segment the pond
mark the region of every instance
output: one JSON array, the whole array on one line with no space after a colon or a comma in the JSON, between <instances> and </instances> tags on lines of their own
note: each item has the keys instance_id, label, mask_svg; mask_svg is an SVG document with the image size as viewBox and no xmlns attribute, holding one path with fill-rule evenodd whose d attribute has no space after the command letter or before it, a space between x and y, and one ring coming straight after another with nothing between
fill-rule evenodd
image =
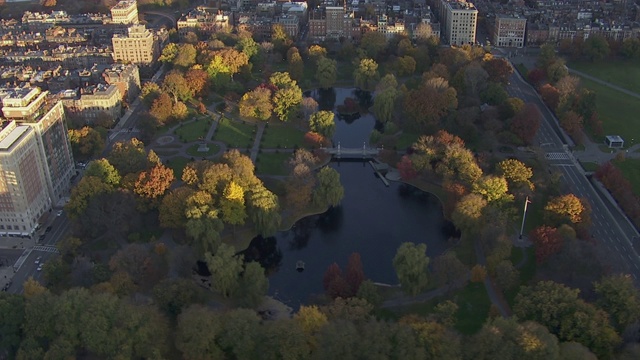
<instances>
[{"instance_id":1,"label":"pond","mask_svg":"<svg viewBox=\"0 0 640 360\"><path fill-rule=\"evenodd\" d=\"M255 238L245 253L246 258L259 260L268 271L270 283L269 294L290 306L295 307L311 302L318 295L323 293L322 278L328 266L335 262L345 271L349 256L354 252L360 253L366 277L375 282L394 284L398 283L392 264L392 260L400 244L404 242L427 243L427 255L433 259L450 246L447 241L451 235L451 225L443 219L441 204L435 196L399 182L391 182L389 187L385 186L367 162L332 162L330 166L339 172L345 191L345 196L340 206L320 215L311 216L298 221L292 229L278 233L272 238ZM350 123L338 119L335 140L347 147L359 147L366 141L376 121L371 114L365 114ZM336 103L341 103L340 99L351 95L352 90L338 88L335 94ZM305 263L305 270L299 273L295 267L300 261Z\"/></svg>"}]
</instances>

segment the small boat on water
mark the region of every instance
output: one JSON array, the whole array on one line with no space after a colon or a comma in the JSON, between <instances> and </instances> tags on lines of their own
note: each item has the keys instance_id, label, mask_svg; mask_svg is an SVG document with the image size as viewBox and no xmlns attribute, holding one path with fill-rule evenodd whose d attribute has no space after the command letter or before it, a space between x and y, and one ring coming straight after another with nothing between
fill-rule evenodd
<instances>
[{"instance_id":1,"label":"small boat on water","mask_svg":"<svg viewBox=\"0 0 640 360\"><path fill-rule=\"evenodd\" d=\"M296 270L299 272L303 272L305 268L305 263L303 261L299 260L296 264Z\"/></svg>"}]
</instances>

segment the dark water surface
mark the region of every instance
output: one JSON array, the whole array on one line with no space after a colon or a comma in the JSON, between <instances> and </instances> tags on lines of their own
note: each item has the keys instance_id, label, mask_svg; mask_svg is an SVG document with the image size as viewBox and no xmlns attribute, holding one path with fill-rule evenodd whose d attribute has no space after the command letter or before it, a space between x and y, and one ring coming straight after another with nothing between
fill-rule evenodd
<instances>
[{"instance_id":1,"label":"dark water surface","mask_svg":"<svg viewBox=\"0 0 640 360\"><path fill-rule=\"evenodd\" d=\"M442 214L441 204L435 196L398 182L391 182L387 188L366 162L344 162L334 162L329 165L339 172L345 191L345 196L340 206L320 215L311 216L297 222L293 228L268 239L256 238L245 253L247 260L258 259L269 272L270 287L269 294L293 307L308 303L315 295L323 293L322 280L325 271L331 263L336 262L345 271L348 258L353 251L360 253L366 277L376 282L394 284L398 283L392 264L392 260L401 242L427 243L427 256L434 258L443 252L448 246L449 230ZM368 143L368 137L376 122L372 115L367 114L355 119L336 119L337 130L333 142L340 142L342 147L362 147L363 142ZM342 104L346 96L357 98L352 89L337 89L332 93L326 94L319 100L317 91L312 93L319 101L321 109ZM299 273L295 267L298 261L304 262L305 270Z\"/></svg>"}]
</instances>

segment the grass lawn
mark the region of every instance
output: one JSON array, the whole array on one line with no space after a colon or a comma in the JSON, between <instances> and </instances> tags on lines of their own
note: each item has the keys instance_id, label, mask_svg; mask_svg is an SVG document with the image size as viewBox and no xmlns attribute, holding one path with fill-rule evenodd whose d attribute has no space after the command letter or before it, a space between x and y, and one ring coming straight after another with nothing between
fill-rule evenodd
<instances>
[{"instance_id":1,"label":"grass lawn","mask_svg":"<svg viewBox=\"0 0 640 360\"><path fill-rule=\"evenodd\" d=\"M636 61L613 61L611 62L600 62L596 63L590 62L573 62L569 64L569 67L579 71L583 72L607 82L617 85L621 87L640 94L640 67Z\"/></svg>"},{"instance_id":2,"label":"grass lawn","mask_svg":"<svg viewBox=\"0 0 640 360\"><path fill-rule=\"evenodd\" d=\"M622 161L614 161L614 165L619 168L622 172L624 176L632 185L633 191L636 195L640 196L640 159L628 158Z\"/></svg>"},{"instance_id":3,"label":"grass lawn","mask_svg":"<svg viewBox=\"0 0 640 360\"><path fill-rule=\"evenodd\" d=\"M470 283L454 296L454 300L457 304L459 308L456 314L456 320L455 328L463 334L468 335L476 333L482 326L486 320L488 315L491 303L483 283Z\"/></svg>"},{"instance_id":4,"label":"grass lawn","mask_svg":"<svg viewBox=\"0 0 640 360\"><path fill-rule=\"evenodd\" d=\"M288 152L282 152L280 153L260 153L257 158L256 170L256 174L265 175L287 175L286 161L293 155Z\"/></svg>"},{"instance_id":5,"label":"grass lawn","mask_svg":"<svg viewBox=\"0 0 640 360\"><path fill-rule=\"evenodd\" d=\"M232 148L245 148L253 146L253 141L255 134L255 126L251 124L233 121L226 118L221 118L214 136L214 140L220 141L225 143Z\"/></svg>"},{"instance_id":6,"label":"grass lawn","mask_svg":"<svg viewBox=\"0 0 640 360\"><path fill-rule=\"evenodd\" d=\"M640 112L640 101L635 98L608 87L592 81L582 78L581 83L586 87L596 92L596 107L603 124L604 133L607 135L621 135L630 143L632 138L635 142L640 141L640 127L637 121L637 116ZM603 143L604 138L593 136L595 141Z\"/></svg>"},{"instance_id":7,"label":"grass lawn","mask_svg":"<svg viewBox=\"0 0 640 360\"><path fill-rule=\"evenodd\" d=\"M220 147L218 145L214 144L207 144L209 150L205 152L199 152L198 149L200 145L198 144L194 144L188 148L186 152L190 155L196 157L200 157L209 156L215 154L220 151Z\"/></svg>"},{"instance_id":8,"label":"grass lawn","mask_svg":"<svg viewBox=\"0 0 640 360\"><path fill-rule=\"evenodd\" d=\"M580 162L585 171L590 172L594 172L598 169L599 165L598 163L590 162Z\"/></svg>"},{"instance_id":9,"label":"grass lawn","mask_svg":"<svg viewBox=\"0 0 640 360\"><path fill-rule=\"evenodd\" d=\"M164 149L154 149L154 152L159 156L173 156L178 154L178 150Z\"/></svg>"},{"instance_id":10,"label":"grass lawn","mask_svg":"<svg viewBox=\"0 0 640 360\"><path fill-rule=\"evenodd\" d=\"M416 133L402 132L398 138L396 145L397 150L402 150L407 148L414 144L418 139L420 135L420 134Z\"/></svg>"},{"instance_id":11,"label":"grass lawn","mask_svg":"<svg viewBox=\"0 0 640 360\"><path fill-rule=\"evenodd\" d=\"M184 125L175 130L175 134L179 137L181 141L189 142L193 142L205 137L211 125L208 118L200 118L193 122Z\"/></svg>"},{"instance_id":12,"label":"grass lawn","mask_svg":"<svg viewBox=\"0 0 640 360\"><path fill-rule=\"evenodd\" d=\"M183 170L187 163L191 162L191 159L183 157L174 157L169 159L167 164L166 165L171 168L174 172L174 175L176 179L181 179L182 173Z\"/></svg>"},{"instance_id":13,"label":"grass lawn","mask_svg":"<svg viewBox=\"0 0 640 360\"><path fill-rule=\"evenodd\" d=\"M295 146L301 147L303 144L304 133L300 130L290 125L284 124L279 124L277 125L271 124L265 128L261 141L261 148L292 148Z\"/></svg>"},{"instance_id":14,"label":"grass lawn","mask_svg":"<svg viewBox=\"0 0 640 360\"><path fill-rule=\"evenodd\" d=\"M521 75L526 79L527 73L528 75L528 70L524 64L522 63L515 65L516 68Z\"/></svg>"}]
</instances>

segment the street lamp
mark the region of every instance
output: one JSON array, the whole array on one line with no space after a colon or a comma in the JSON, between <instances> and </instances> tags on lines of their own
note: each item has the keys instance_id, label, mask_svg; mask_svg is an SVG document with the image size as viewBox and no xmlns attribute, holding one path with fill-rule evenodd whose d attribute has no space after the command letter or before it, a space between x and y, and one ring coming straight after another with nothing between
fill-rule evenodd
<instances>
[{"instance_id":1,"label":"street lamp","mask_svg":"<svg viewBox=\"0 0 640 360\"><path fill-rule=\"evenodd\" d=\"M528 204L531 203L531 202L527 196L525 201L523 214L523 218L520 231L519 238L520 239L522 239L523 235L524 227L525 223Z\"/></svg>"}]
</instances>

